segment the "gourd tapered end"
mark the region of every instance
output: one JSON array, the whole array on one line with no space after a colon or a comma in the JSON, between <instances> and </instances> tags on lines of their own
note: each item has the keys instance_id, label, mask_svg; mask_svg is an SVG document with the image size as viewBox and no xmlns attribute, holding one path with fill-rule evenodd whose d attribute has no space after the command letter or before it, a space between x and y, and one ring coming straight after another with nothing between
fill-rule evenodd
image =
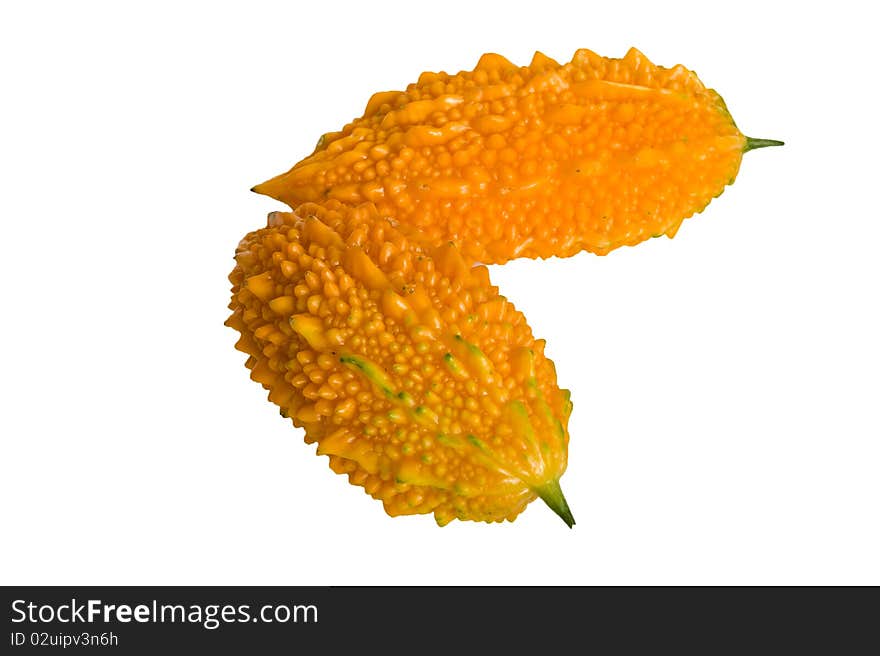
<instances>
[{"instance_id":1,"label":"gourd tapered end","mask_svg":"<svg viewBox=\"0 0 880 656\"><path fill-rule=\"evenodd\" d=\"M783 141L768 139L762 139L746 137L746 144L743 150L744 153L753 150L766 147L777 146L785 145Z\"/></svg>"},{"instance_id":2,"label":"gourd tapered end","mask_svg":"<svg viewBox=\"0 0 880 656\"><path fill-rule=\"evenodd\" d=\"M559 516L560 516L570 529L576 523L561 489L558 479L544 485L534 488L535 493Z\"/></svg>"}]
</instances>

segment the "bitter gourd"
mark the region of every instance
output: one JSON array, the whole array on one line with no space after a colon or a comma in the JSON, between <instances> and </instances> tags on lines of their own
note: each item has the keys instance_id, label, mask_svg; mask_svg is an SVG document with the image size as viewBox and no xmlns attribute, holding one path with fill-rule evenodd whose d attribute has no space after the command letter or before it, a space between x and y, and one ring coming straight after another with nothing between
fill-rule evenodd
<instances>
[{"instance_id":1,"label":"bitter gourd","mask_svg":"<svg viewBox=\"0 0 880 656\"><path fill-rule=\"evenodd\" d=\"M293 213L271 213L268 226L246 236L237 249L229 325L242 333L237 348L247 353L252 378L270 390L269 398L305 432L305 439L330 458L330 467L383 502L389 515L432 513L441 526L453 519L490 521L513 520L533 499L540 497L571 526L575 522L558 485L567 463L569 394L558 387L554 365L544 354L544 341L535 339L522 314L490 283L486 266L471 267L454 244L435 244L379 215L372 203L349 207L334 200L300 205Z\"/></svg>"},{"instance_id":2,"label":"bitter gourd","mask_svg":"<svg viewBox=\"0 0 880 656\"><path fill-rule=\"evenodd\" d=\"M737 128L721 97L682 65L664 69L633 48L621 59L606 58L582 49L564 66L538 52L528 67L517 66L497 54L484 54L474 70L455 74L425 73L404 91L379 92L370 99L362 117L322 137L314 153L287 172L253 188L295 207L301 202L334 199L349 203L374 202L380 212L423 231L433 242L455 241L466 258L485 263L501 263L516 257L570 256L584 249L600 254L662 234L673 237L684 219L698 212L735 180L744 151L782 142L746 138Z\"/></svg>"}]
</instances>

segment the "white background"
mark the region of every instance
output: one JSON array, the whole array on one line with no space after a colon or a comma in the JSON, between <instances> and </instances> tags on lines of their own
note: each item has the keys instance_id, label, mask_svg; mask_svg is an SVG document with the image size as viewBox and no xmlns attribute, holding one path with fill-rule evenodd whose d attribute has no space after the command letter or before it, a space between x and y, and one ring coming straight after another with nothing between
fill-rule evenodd
<instances>
[{"instance_id":1,"label":"white background","mask_svg":"<svg viewBox=\"0 0 880 656\"><path fill-rule=\"evenodd\" d=\"M0 584L880 584L880 419L878 159L875 22L853 3L673 3L444 2L440 3L142 3L78 2L4 3L0 11L2 236ZM536 48L562 61L581 47L619 57L634 45L659 65L685 64L724 96L740 128L750 136L783 139L788 145L747 154L737 181L701 215L685 222L675 240L659 239L600 258L585 253L566 260L518 261L492 271L494 281L523 311L557 365L560 384L573 390L570 463L562 483L578 522L572 531L538 502L511 524L454 523L440 530L430 516L390 519L376 501L334 474L248 378L233 330L224 327L234 246L280 205L247 189L284 170L311 151L317 136L356 117L373 91L401 88L424 70L469 70L486 50L526 65Z\"/></svg>"}]
</instances>

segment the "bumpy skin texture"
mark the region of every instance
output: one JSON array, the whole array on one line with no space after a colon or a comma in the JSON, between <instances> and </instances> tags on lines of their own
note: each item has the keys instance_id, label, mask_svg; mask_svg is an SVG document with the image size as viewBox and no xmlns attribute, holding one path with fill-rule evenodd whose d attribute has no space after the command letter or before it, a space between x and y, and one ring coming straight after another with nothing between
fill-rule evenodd
<instances>
[{"instance_id":1,"label":"bumpy skin texture","mask_svg":"<svg viewBox=\"0 0 880 656\"><path fill-rule=\"evenodd\" d=\"M747 140L736 127L721 98L684 67L661 68L633 49L622 59L604 58L588 50L578 50L570 63L561 65L537 52L529 67L518 67L496 54L484 55L473 72L425 73L404 91L378 93L369 100L364 115L337 132L324 135L315 152L287 172L254 188L294 207L305 201L374 202L380 213L423 231L432 242L455 241L466 258L483 263L502 263L516 257L570 256L584 249L600 254L659 235L673 236L684 219L700 211L735 178Z\"/></svg>"},{"instance_id":2,"label":"bumpy skin texture","mask_svg":"<svg viewBox=\"0 0 880 656\"><path fill-rule=\"evenodd\" d=\"M389 515L433 513L439 525L454 519L490 521L512 520L539 495L570 524L574 522L559 490L558 479L566 469L570 404L567 391L558 389L554 364L544 356L544 341L535 339L522 314L491 285L485 266L470 267L453 244L437 245L381 216L371 203L351 207L332 201L302 204L292 213L272 213L267 227L248 234L237 248L233 282L232 315L226 323L242 333L236 348L247 353L251 377L270 391L269 398L306 433L306 443L318 443L318 453L329 455L331 468L382 501Z\"/></svg>"}]
</instances>

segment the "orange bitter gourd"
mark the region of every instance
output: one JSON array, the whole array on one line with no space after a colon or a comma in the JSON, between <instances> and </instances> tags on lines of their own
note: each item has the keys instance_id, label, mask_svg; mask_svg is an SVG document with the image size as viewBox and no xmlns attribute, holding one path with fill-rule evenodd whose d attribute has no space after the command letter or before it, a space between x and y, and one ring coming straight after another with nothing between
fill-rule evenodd
<instances>
[{"instance_id":1,"label":"orange bitter gourd","mask_svg":"<svg viewBox=\"0 0 880 656\"><path fill-rule=\"evenodd\" d=\"M744 151L782 142L746 138L737 128L721 97L682 65L663 69L633 48L621 59L604 58L588 50L578 50L564 66L538 52L528 67L517 66L497 54L485 54L472 72L423 74L403 91L379 92L370 99L362 117L322 137L314 153L287 172L253 188L293 207L303 202L333 199L348 203L373 202L381 213L423 231L432 242L455 241L466 258L485 263L502 263L516 257L570 256L584 249L599 254L664 234L673 237L684 219L700 211L736 177Z\"/></svg>"},{"instance_id":2,"label":"orange bitter gourd","mask_svg":"<svg viewBox=\"0 0 880 656\"><path fill-rule=\"evenodd\" d=\"M382 501L389 515L432 513L441 526L453 519L491 521L512 520L533 500L540 497L571 526L574 521L558 484L567 464L569 397L557 384L554 365L544 354L544 341L535 339L522 314L490 284L486 266L471 267L453 244L435 244L379 215L374 205L347 206L333 200L319 204L305 203L290 213L272 212L267 227L248 234L237 248L229 325L242 333L237 348L247 353L251 377L270 390L269 398L306 433L305 439L330 458L331 468Z\"/></svg>"}]
</instances>

